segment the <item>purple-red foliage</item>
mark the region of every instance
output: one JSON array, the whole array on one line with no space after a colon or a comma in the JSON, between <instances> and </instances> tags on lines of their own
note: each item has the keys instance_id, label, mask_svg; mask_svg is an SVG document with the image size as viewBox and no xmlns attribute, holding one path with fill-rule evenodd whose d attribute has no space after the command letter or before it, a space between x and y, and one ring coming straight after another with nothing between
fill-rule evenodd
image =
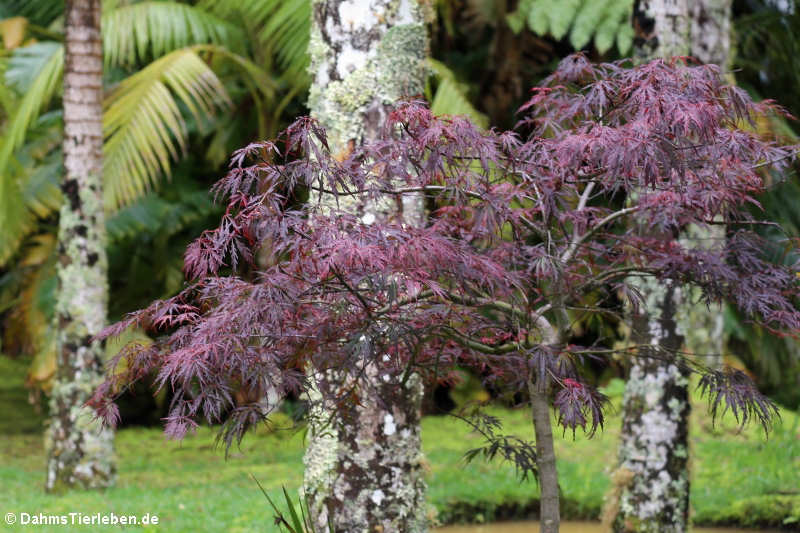
<instances>
[{"instance_id":1,"label":"purple-red foliage","mask_svg":"<svg viewBox=\"0 0 800 533\"><path fill-rule=\"evenodd\" d=\"M257 408L234 407L233 387L257 390L267 381L284 391L303 390L307 378L302 369L336 369L356 376L370 360L384 372L402 375L412 369L426 375L445 373L456 363L479 366L512 387L549 376L562 385L554 397L561 425L593 431L602 423L603 397L581 382L577 364L584 354L609 353L610 348L565 345L571 321L614 310L597 303L620 296L634 306L641 303L630 277L648 276L701 287L705 302L728 300L772 331L796 334L800 328L797 267L770 263L767 245L754 234L748 208L767 187L764 172L784 169L798 149L762 139L752 127L758 114L783 112L771 102L754 103L742 90L723 84L718 68L658 60L632 69L621 63L593 65L580 55L567 58L524 107L520 128L528 133L483 131L462 117L435 117L421 102L398 104L379 140L363 145L340 162L328 149L324 131L310 118L299 119L274 141L252 144L234 154L230 172L213 189L229 206L217 229L203 233L185 252L185 271L192 284L175 297L131 314L100 334L109 338L134 325L158 336L153 346L130 346L117 357L126 359L125 370L110 377L93 400L113 420L117 414L107 405L123 385L156 370L159 384L175 392L167 425L169 435L181 436L201 414L214 423L227 416L228 437L237 436L259 418ZM369 223L354 206L389 198L398 204L408 194L423 194L432 211L423 228L404 224L401 210ZM714 396L746 414L755 412L744 406L766 402L742 376L720 373L702 382ZM726 223L728 239L696 246L677 239L681 227ZM309 188L316 199L294 208L288 199L296 188ZM245 264L250 275L236 276Z\"/></svg>"}]
</instances>

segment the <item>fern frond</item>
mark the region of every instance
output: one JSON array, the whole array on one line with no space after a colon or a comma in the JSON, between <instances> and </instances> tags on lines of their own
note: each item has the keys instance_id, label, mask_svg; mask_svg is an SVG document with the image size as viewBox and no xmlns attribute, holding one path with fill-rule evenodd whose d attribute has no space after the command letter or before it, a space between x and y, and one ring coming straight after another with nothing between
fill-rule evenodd
<instances>
[{"instance_id":1,"label":"fern frond","mask_svg":"<svg viewBox=\"0 0 800 533\"><path fill-rule=\"evenodd\" d=\"M570 43L576 50L582 49L593 40L595 48L601 53L605 53L616 45L617 49L621 55L627 55L631 48L633 39L633 28L629 22L634 0L521 0L516 11L507 16L507 22L514 32L520 32L525 24L534 33L541 36L549 35L558 40L568 35Z\"/></svg>"},{"instance_id":2,"label":"fern frond","mask_svg":"<svg viewBox=\"0 0 800 533\"><path fill-rule=\"evenodd\" d=\"M134 66L178 49L197 44L221 44L234 51L241 51L244 47L242 31L229 22L196 6L174 2L161 2L150 1L125 5L104 13L102 21L104 57L106 65Z\"/></svg>"},{"instance_id":3,"label":"fern frond","mask_svg":"<svg viewBox=\"0 0 800 533\"><path fill-rule=\"evenodd\" d=\"M458 82L455 75L445 64L429 58L429 65L434 73L438 80L438 87L432 99L431 110L435 115L466 115L477 125L483 128L488 127L488 117L474 108L467 98L465 85Z\"/></svg>"},{"instance_id":4,"label":"fern frond","mask_svg":"<svg viewBox=\"0 0 800 533\"><path fill-rule=\"evenodd\" d=\"M105 202L107 208L113 209L130 202L152 188L162 174L170 175L171 160L177 159L187 144L187 127L179 105L184 105L199 122L203 116L213 115L217 110L231 105L229 96L214 72L196 53L203 47L189 47L174 51L156 60L122 82L106 99L104 106L105 162L104 166Z\"/></svg>"}]
</instances>

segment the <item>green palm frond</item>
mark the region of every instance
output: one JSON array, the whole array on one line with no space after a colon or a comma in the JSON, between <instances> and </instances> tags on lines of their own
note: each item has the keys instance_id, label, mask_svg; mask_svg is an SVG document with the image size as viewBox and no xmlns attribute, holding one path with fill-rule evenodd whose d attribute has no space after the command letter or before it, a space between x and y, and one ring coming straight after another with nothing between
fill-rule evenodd
<instances>
[{"instance_id":1,"label":"green palm frond","mask_svg":"<svg viewBox=\"0 0 800 533\"><path fill-rule=\"evenodd\" d=\"M5 171L12 153L22 144L29 127L56 94L61 85L64 59L63 47L60 43L44 42L16 49L9 61L6 73L6 83L17 86L22 97L16 105L16 111L9 119L0 141L0 181L5 181L7 176Z\"/></svg>"},{"instance_id":2,"label":"green palm frond","mask_svg":"<svg viewBox=\"0 0 800 533\"><path fill-rule=\"evenodd\" d=\"M220 2L216 0L201 0L200 6L221 16L228 17L240 16L255 28L262 45L270 48L277 58L280 66L296 84L307 83L306 70L309 60L307 52L310 37L311 19L311 0L240 0L236 2Z\"/></svg>"},{"instance_id":3,"label":"green palm frond","mask_svg":"<svg viewBox=\"0 0 800 533\"><path fill-rule=\"evenodd\" d=\"M104 57L106 65L116 65L131 66L156 58L175 50L197 44L222 44L232 51L241 51L244 47L242 31L229 22L196 6L174 2L161 2L150 1L125 5L104 13L102 21Z\"/></svg>"},{"instance_id":4,"label":"green palm frond","mask_svg":"<svg viewBox=\"0 0 800 533\"><path fill-rule=\"evenodd\" d=\"M40 26L47 26L63 14L64 3L63 0L4 0L0 5L0 19L15 16L20 16L28 18L33 23Z\"/></svg>"},{"instance_id":5,"label":"green palm frond","mask_svg":"<svg viewBox=\"0 0 800 533\"><path fill-rule=\"evenodd\" d=\"M113 213L108 219L106 225L109 237L112 242L118 242L144 234L158 235L161 239L179 233L191 225L211 215L218 209L211 200L209 193L204 189L187 191L182 194L178 202L171 202L164 198L153 194L147 195Z\"/></svg>"},{"instance_id":6,"label":"green palm frond","mask_svg":"<svg viewBox=\"0 0 800 533\"><path fill-rule=\"evenodd\" d=\"M18 150L5 178L0 183L0 205L6 224L0 232L0 266L5 264L15 253L27 235L36 229L36 217L45 218L58 209L61 203L61 195L58 185L58 181L62 172L62 161L61 142L63 129L60 110L45 114L39 118L29 134L29 140Z\"/></svg>"},{"instance_id":7,"label":"green palm frond","mask_svg":"<svg viewBox=\"0 0 800 533\"><path fill-rule=\"evenodd\" d=\"M280 0L271 2L278 7L271 11L267 22L262 31L262 40L273 45L280 64L286 71L295 74L304 73L309 63L308 48L311 26L311 2L307 0Z\"/></svg>"},{"instance_id":8,"label":"green palm frond","mask_svg":"<svg viewBox=\"0 0 800 533\"><path fill-rule=\"evenodd\" d=\"M55 287L55 261L56 239L54 234L44 233L30 238L22 253L14 276L4 276L0 281L0 309L9 310L4 327L3 335L4 345L13 352L35 354L47 348L47 335L50 328L54 309L53 291Z\"/></svg>"},{"instance_id":9,"label":"green palm frond","mask_svg":"<svg viewBox=\"0 0 800 533\"><path fill-rule=\"evenodd\" d=\"M60 86L63 63L63 47L56 43L39 43L15 50L9 62L5 75L12 77L9 86L18 89L22 96L14 101L14 111L7 121L0 142L0 237L0 264L4 264L16 250L24 237L34 229L34 214L26 203L26 199L41 197L28 188L28 172L11 156L22 146L28 131L42 111L52 99Z\"/></svg>"},{"instance_id":10,"label":"green palm frond","mask_svg":"<svg viewBox=\"0 0 800 533\"><path fill-rule=\"evenodd\" d=\"M222 108L230 106L230 98L214 71L197 55L198 47L190 47L174 51L156 60L122 82L106 99L104 106L105 162L104 167L105 203L108 208L116 208L137 198L154 185L161 174L170 175L171 159L177 159L186 146L188 131L180 106L185 106L198 121Z\"/></svg>"},{"instance_id":11,"label":"green palm frond","mask_svg":"<svg viewBox=\"0 0 800 533\"><path fill-rule=\"evenodd\" d=\"M0 265L5 264L18 248L24 237L33 231L35 227L35 217L25 204L23 192L17 179L11 176L3 175L0 179L0 229Z\"/></svg>"},{"instance_id":12,"label":"green palm frond","mask_svg":"<svg viewBox=\"0 0 800 533\"><path fill-rule=\"evenodd\" d=\"M445 64L429 58L428 62L438 81L438 85L434 96L427 95L431 102L431 111L437 115L466 115L477 125L483 128L488 127L488 117L479 111L471 104L466 95L467 91L466 85L459 82L454 74Z\"/></svg>"}]
</instances>

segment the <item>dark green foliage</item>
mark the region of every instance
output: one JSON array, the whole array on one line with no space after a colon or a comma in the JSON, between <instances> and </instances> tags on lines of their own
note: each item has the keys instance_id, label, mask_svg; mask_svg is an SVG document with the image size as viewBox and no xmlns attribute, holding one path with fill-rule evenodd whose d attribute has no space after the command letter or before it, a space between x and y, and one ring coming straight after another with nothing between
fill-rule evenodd
<instances>
[{"instance_id":1,"label":"dark green foliage","mask_svg":"<svg viewBox=\"0 0 800 533\"><path fill-rule=\"evenodd\" d=\"M300 514L299 516L292 499L288 494L285 487L282 488L285 503L289 513L288 520L284 513L280 510L270 497L256 477L251 474L252 477L276 514L275 515L275 524L279 526L283 532L285 527L287 533L313 533L313 527L310 521L310 516L308 503L307 499L298 498L298 507ZM331 519L329 516L328 525L330 533L334 533L334 527Z\"/></svg>"}]
</instances>

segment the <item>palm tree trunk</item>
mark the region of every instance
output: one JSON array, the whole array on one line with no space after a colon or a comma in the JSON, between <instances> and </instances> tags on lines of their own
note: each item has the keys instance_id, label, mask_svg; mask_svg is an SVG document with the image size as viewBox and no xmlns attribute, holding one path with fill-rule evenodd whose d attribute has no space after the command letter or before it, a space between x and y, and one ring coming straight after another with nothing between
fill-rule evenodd
<instances>
[{"instance_id":1,"label":"palm tree trunk","mask_svg":"<svg viewBox=\"0 0 800 533\"><path fill-rule=\"evenodd\" d=\"M421 382L416 375L405 381L370 362L360 383L355 384L363 396L360 402L342 405L335 412L324 410L319 403L312 407L308 446L305 457L304 489L316 531L327 533L329 520L337 532L360 533L386 532L415 533L428 531L428 524L420 445ZM330 149L339 157L345 157L352 148L377 136L392 105L402 98L422 94L426 75L427 36L424 4L415 0L331 0L313 3L312 37L310 45L311 71L314 77L309 97L310 112L326 128ZM398 209L392 200L369 206L358 213L365 222L394 214ZM420 224L424 212L420 198L408 198L403 201L402 216L410 224ZM316 378L333 380L335 388L354 384L340 383L334 372Z\"/></svg>"},{"instance_id":2,"label":"palm tree trunk","mask_svg":"<svg viewBox=\"0 0 800 533\"><path fill-rule=\"evenodd\" d=\"M113 431L102 428L90 408L84 405L103 378L103 345L92 339L105 325L108 294L102 185L102 52L100 26L101 0L67 0L65 11L64 127L65 135L63 148L65 173L61 185L64 201L60 214L58 245L58 293L55 316L57 331L57 371L50 399L51 420L46 436L48 459L46 487L49 491L72 487L92 488L109 486L114 482Z\"/></svg>"}]
</instances>

